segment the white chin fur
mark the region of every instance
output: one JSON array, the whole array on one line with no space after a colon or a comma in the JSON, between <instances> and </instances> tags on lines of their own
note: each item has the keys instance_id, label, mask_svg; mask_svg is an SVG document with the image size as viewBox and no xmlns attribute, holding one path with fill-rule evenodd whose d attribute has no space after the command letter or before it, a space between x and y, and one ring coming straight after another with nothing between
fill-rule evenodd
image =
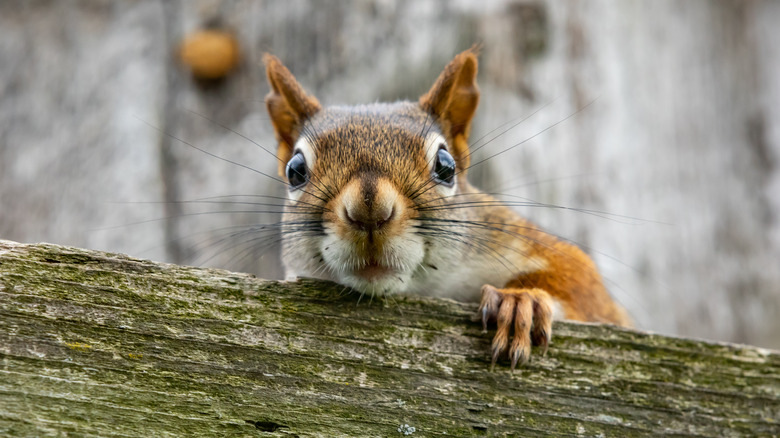
<instances>
[{"instance_id":1,"label":"white chin fur","mask_svg":"<svg viewBox=\"0 0 780 438\"><path fill-rule=\"evenodd\" d=\"M376 280L369 281L353 275L345 275L339 278L338 282L350 287L359 292L371 295L382 296L405 292L406 286L410 280L411 275L405 274L393 274L393 275Z\"/></svg>"},{"instance_id":2,"label":"white chin fur","mask_svg":"<svg viewBox=\"0 0 780 438\"><path fill-rule=\"evenodd\" d=\"M383 247L383 253L380 261L382 265L394 268L394 272L371 280L355 275L354 271L364 266L365 261L358 258L354 249L353 244L338 237L334 231L326 229L327 236L321 241L320 250L324 261L336 281L363 293L383 295L401 293L408 290L412 276L422 263L425 255L423 238L409 231L388 240Z\"/></svg>"}]
</instances>

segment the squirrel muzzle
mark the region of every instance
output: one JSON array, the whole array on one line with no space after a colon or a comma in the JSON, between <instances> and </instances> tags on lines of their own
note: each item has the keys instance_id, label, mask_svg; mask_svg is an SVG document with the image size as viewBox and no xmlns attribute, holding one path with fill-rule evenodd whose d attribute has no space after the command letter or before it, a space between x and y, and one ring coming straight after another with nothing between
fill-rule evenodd
<instances>
[{"instance_id":1,"label":"squirrel muzzle","mask_svg":"<svg viewBox=\"0 0 780 438\"><path fill-rule=\"evenodd\" d=\"M400 221L406 210L400 194L395 187L388 179L372 173L364 173L350 181L342 190L333 203L334 219L339 225L339 230L342 235L356 243L365 243L372 247L367 249L381 250L381 245L384 239L391 237L400 225Z\"/></svg>"}]
</instances>

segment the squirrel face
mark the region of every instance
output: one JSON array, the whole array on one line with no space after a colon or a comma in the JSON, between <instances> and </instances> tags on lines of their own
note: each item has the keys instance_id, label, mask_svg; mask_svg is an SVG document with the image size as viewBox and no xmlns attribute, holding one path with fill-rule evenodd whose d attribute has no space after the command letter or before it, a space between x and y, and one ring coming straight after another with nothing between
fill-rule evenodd
<instances>
[{"instance_id":1,"label":"squirrel face","mask_svg":"<svg viewBox=\"0 0 780 438\"><path fill-rule=\"evenodd\" d=\"M287 270L297 275L330 279L365 293L386 294L411 291L431 281L438 264L452 261L454 249L431 237L436 233L426 226L429 219L444 220L453 215L461 220L462 213L455 209L439 208L456 195L472 192L465 177L469 161L466 139L478 99L475 52L470 50L459 55L449 64L428 93L415 102L322 108L315 98L306 94L288 70L274 56L266 55L265 59L271 91L266 100L278 141L279 174L288 182L288 203L282 224L283 258Z\"/></svg>"},{"instance_id":2,"label":"squirrel face","mask_svg":"<svg viewBox=\"0 0 780 438\"><path fill-rule=\"evenodd\" d=\"M311 133L298 138L285 171L288 181L306 180L302 185L289 185L290 206L284 220L295 223L315 214L321 216L323 234L318 238L306 237L312 242L285 244L285 260L288 265L299 265L298 260L307 261L310 266L299 266L297 270L308 273L323 270L329 273L329 277L356 290L374 293L391 293L405 290L412 281L412 276L421 274L425 270L426 239L420 232L420 212L415 208L420 205L432 206L458 191L455 162L449 152L446 141L431 122L430 117L416 105L409 103L398 103L353 107L323 109L304 124L304 131Z\"/></svg>"}]
</instances>

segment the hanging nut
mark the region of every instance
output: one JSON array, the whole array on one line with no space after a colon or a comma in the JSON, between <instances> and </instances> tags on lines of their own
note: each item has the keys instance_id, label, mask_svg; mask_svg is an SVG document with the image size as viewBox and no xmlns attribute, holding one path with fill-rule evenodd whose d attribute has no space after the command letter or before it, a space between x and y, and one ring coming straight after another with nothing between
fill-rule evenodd
<instances>
[{"instance_id":1,"label":"hanging nut","mask_svg":"<svg viewBox=\"0 0 780 438\"><path fill-rule=\"evenodd\" d=\"M238 42L232 34L218 30L203 30L192 33L185 38L181 46L179 55L182 62L189 67L195 77L199 79L210 80L219 79L228 75L237 65L240 59Z\"/></svg>"}]
</instances>

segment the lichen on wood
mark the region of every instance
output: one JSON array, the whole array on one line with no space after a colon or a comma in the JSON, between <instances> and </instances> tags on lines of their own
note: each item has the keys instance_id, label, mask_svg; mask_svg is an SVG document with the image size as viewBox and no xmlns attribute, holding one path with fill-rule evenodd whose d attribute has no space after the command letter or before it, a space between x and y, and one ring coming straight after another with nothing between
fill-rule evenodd
<instances>
[{"instance_id":1,"label":"lichen on wood","mask_svg":"<svg viewBox=\"0 0 780 438\"><path fill-rule=\"evenodd\" d=\"M110 436L240 435L245 436L505 436L780 436L780 353L757 348L662 336L602 325L557 322L552 344L545 358L535 352L530 363L512 374L505 363L490 373L488 351L490 338L473 319L476 305L419 297L361 300L338 285L321 281L275 282L226 271L161 264L120 255L46 244L26 245L0 240L0 436L36 436L68 434Z\"/></svg>"}]
</instances>

